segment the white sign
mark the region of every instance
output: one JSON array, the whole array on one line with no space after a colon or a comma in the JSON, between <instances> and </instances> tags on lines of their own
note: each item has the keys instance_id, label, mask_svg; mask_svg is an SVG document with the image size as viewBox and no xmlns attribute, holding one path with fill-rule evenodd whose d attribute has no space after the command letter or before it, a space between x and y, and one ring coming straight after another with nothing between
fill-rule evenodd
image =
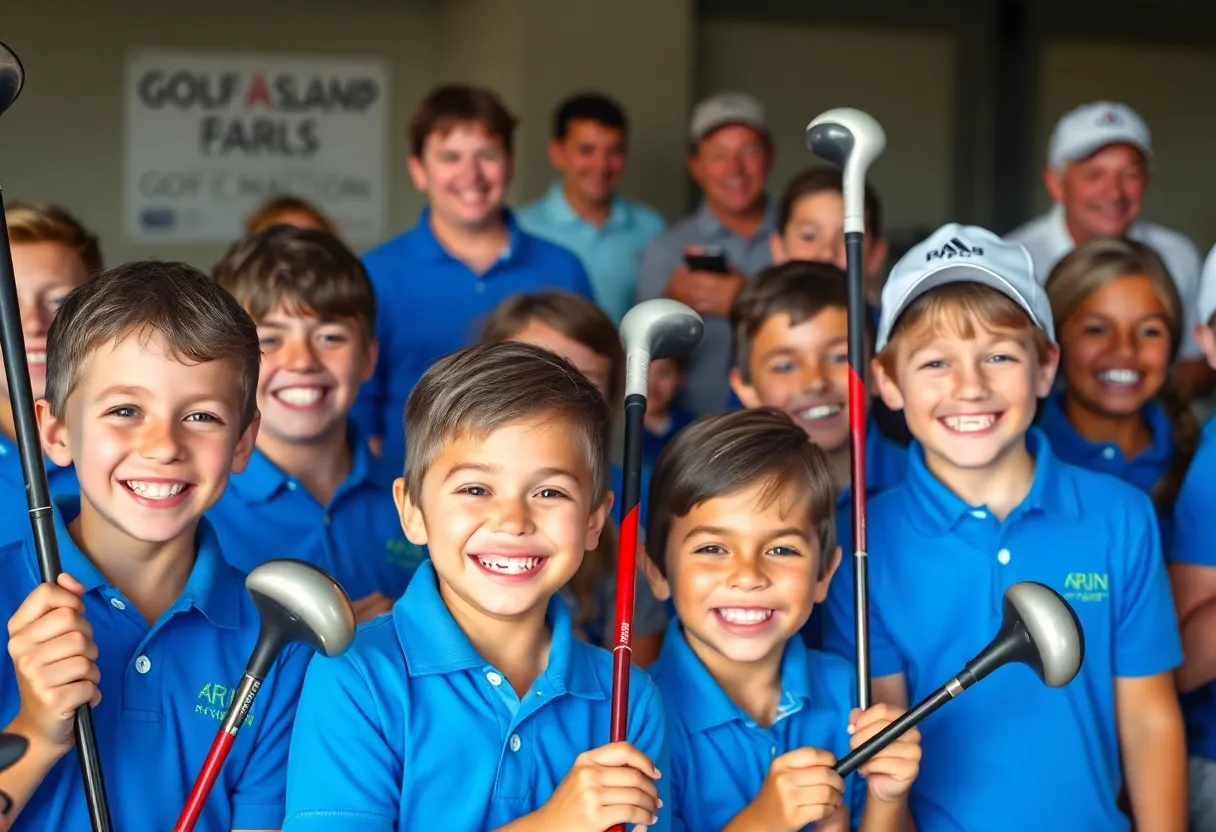
<instances>
[{"instance_id":1,"label":"white sign","mask_svg":"<svg viewBox=\"0 0 1216 832\"><path fill-rule=\"evenodd\" d=\"M347 242L379 242L385 230L388 103L387 70L376 60L236 55L169 51L142 51L129 55L126 78L126 230L131 239L142 242L227 243L240 237L244 219L267 198L291 194L314 203L332 219Z\"/></svg>"}]
</instances>

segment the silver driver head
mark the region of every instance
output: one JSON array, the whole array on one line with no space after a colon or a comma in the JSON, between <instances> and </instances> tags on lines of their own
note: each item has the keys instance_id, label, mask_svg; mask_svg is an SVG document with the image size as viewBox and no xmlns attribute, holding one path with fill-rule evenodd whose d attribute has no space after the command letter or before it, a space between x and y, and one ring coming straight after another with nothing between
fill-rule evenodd
<instances>
[{"instance_id":1,"label":"silver driver head","mask_svg":"<svg viewBox=\"0 0 1216 832\"><path fill-rule=\"evenodd\" d=\"M697 346L704 334L704 322L700 315L687 305L669 298L656 298L636 305L626 313L620 325L620 334L626 355L626 396L637 394L645 396L650 361L659 359L671 358L687 354Z\"/></svg>"},{"instance_id":2,"label":"silver driver head","mask_svg":"<svg viewBox=\"0 0 1216 832\"><path fill-rule=\"evenodd\" d=\"M23 87L25 78L24 68L15 53L6 44L0 43L0 115L10 108L19 96Z\"/></svg>"},{"instance_id":3,"label":"silver driver head","mask_svg":"<svg viewBox=\"0 0 1216 832\"><path fill-rule=\"evenodd\" d=\"M261 613L263 630L277 630L283 641L297 641L307 644L326 657L337 657L349 647L356 629L356 620L351 602L345 590L326 572L306 562L289 559L280 559L266 562L254 568L247 576L245 587Z\"/></svg>"},{"instance_id":4,"label":"silver driver head","mask_svg":"<svg viewBox=\"0 0 1216 832\"><path fill-rule=\"evenodd\" d=\"M864 189L867 171L886 147L886 133L876 119L864 112L853 108L836 108L825 112L811 121L806 128L806 142L812 153L842 169L843 186L845 201L845 232L864 232Z\"/></svg>"},{"instance_id":5,"label":"silver driver head","mask_svg":"<svg viewBox=\"0 0 1216 832\"><path fill-rule=\"evenodd\" d=\"M1009 587L1005 593L1007 609L1011 608L1020 619L1038 651L1037 668L1044 683L1051 687L1061 687L1072 681L1082 665L1084 653L1084 634L1074 610L1061 595L1043 584L1032 582L1019 582Z\"/></svg>"}]
</instances>

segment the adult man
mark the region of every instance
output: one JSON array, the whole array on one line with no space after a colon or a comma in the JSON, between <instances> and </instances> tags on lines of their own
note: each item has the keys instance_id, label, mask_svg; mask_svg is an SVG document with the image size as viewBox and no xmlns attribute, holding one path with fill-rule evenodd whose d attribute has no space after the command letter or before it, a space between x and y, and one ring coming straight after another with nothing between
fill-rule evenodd
<instances>
[{"instance_id":1,"label":"adult man","mask_svg":"<svg viewBox=\"0 0 1216 832\"><path fill-rule=\"evenodd\" d=\"M575 94L561 103L556 110L548 153L551 164L561 175L544 196L520 209L516 215L521 229L574 251L587 269L598 304L617 323L633 304L642 254L655 237L667 227L664 218L650 207L621 197L616 191L626 167L628 130L627 116L616 102L598 93Z\"/></svg>"},{"instance_id":2,"label":"adult man","mask_svg":"<svg viewBox=\"0 0 1216 832\"><path fill-rule=\"evenodd\" d=\"M775 225L775 209L763 190L775 156L763 105L748 95L727 92L713 96L696 105L691 119L688 170L700 188L704 199L698 209L655 240L644 257L638 292L638 301L665 296L687 303L705 318L705 337L691 356L683 403L697 415L723 410L728 400L731 347L728 317L731 306L744 281L771 263L769 236ZM719 248L725 256L725 272L692 267L686 260L689 255L704 254Z\"/></svg>"},{"instance_id":3,"label":"adult man","mask_svg":"<svg viewBox=\"0 0 1216 832\"><path fill-rule=\"evenodd\" d=\"M1139 219L1150 175L1151 137L1148 126L1134 110L1123 104L1101 101L1080 106L1063 116L1057 124L1050 140L1048 164L1043 173L1045 185L1055 204L1051 210L1009 233L1008 238L1026 246L1032 255L1038 280L1043 283L1059 260L1079 244L1093 238L1126 237L1150 245L1161 256L1175 281L1188 317L1178 367L1181 384L1190 391L1207 391L1213 379L1193 334L1201 260L1194 243L1182 233Z\"/></svg>"}]
</instances>

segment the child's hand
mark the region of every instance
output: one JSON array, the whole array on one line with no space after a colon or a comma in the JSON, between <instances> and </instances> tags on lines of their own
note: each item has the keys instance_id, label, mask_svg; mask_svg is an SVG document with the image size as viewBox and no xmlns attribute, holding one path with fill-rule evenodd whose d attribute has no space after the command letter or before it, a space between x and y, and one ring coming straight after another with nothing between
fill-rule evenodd
<instances>
[{"instance_id":1,"label":"child's hand","mask_svg":"<svg viewBox=\"0 0 1216 832\"><path fill-rule=\"evenodd\" d=\"M358 623L364 623L373 619L380 615L391 612L394 604L394 600L376 591L353 602L352 607Z\"/></svg>"},{"instance_id":2,"label":"child's hand","mask_svg":"<svg viewBox=\"0 0 1216 832\"><path fill-rule=\"evenodd\" d=\"M814 822L832 817L842 805L844 782L832 768L837 759L829 752L809 747L796 749L774 759L759 793L744 811L761 823L757 828L789 830L795 832Z\"/></svg>"},{"instance_id":3,"label":"child's hand","mask_svg":"<svg viewBox=\"0 0 1216 832\"><path fill-rule=\"evenodd\" d=\"M605 745L579 755L571 769L550 798L536 814L544 818L539 828L561 829L565 832L603 832L619 824L649 825L655 821L658 808L662 805L654 781L662 776L650 759L627 742Z\"/></svg>"},{"instance_id":4,"label":"child's hand","mask_svg":"<svg viewBox=\"0 0 1216 832\"><path fill-rule=\"evenodd\" d=\"M15 720L31 743L40 743L52 753L61 756L72 747L75 710L83 704L95 706L102 700L99 689L100 673L97 664L98 649L92 639L92 629L84 617L83 586L67 574L60 574L57 584L40 584L23 602L8 622L9 641L8 648L15 669L20 698L20 710Z\"/></svg>"},{"instance_id":5,"label":"child's hand","mask_svg":"<svg viewBox=\"0 0 1216 832\"><path fill-rule=\"evenodd\" d=\"M922 751L919 732L914 728L908 731L856 770L867 780L869 797L878 801L891 802L903 799L907 794L918 773ZM902 710L886 703L879 703L864 711L854 709L850 715L849 730L852 735L850 741L851 748L855 749L883 730L902 714Z\"/></svg>"}]
</instances>

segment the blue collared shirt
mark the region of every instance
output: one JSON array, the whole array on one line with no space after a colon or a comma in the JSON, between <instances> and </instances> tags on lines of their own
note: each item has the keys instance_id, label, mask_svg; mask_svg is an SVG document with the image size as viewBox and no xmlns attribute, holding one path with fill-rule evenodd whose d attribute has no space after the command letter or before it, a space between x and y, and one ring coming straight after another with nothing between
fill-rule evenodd
<instances>
[{"instance_id":1,"label":"blue collared shirt","mask_svg":"<svg viewBox=\"0 0 1216 832\"><path fill-rule=\"evenodd\" d=\"M115 830L126 832L161 832L172 829L220 726L256 642L260 627L257 612L244 587L244 576L223 559L216 536L204 518L197 527L197 557L181 596L151 627L128 599L108 582L71 539L65 524L79 515L79 499L66 497L55 500L56 533L63 568L84 586L86 613L98 651L102 698L92 717ZM196 829L200 832L228 832L233 829L278 829L283 819L287 753L296 698L309 657L305 650L291 645L277 660L260 689L250 717L241 728ZM90 824L76 753L68 753L51 769L12 828L15 832L90 829ZM0 547L0 607L6 620L41 581L31 538ZM11 661L5 653L0 674L0 724L6 724L18 713L20 698Z\"/></svg>"},{"instance_id":2,"label":"blue collared shirt","mask_svg":"<svg viewBox=\"0 0 1216 832\"><path fill-rule=\"evenodd\" d=\"M544 196L520 208L516 219L523 230L574 252L586 267L598 304L617 324L633 304L644 250L666 227L666 221L658 212L643 204L614 195L608 219L598 227L576 213L565 197L561 181L552 184Z\"/></svg>"},{"instance_id":3,"label":"blue collared shirt","mask_svg":"<svg viewBox=\"0 0 1216 832\"><path fill-rule=\"evenodd\" d=\"M1182 662L1181 644L1153 506L1146 494L1116 479L1057 460L1046 438L1032 427L1025 439L1035 463L1034 481L1026 498L1000 523L985 506L967 505L927 469L922 446L913 443L905 480L868 505L871 661L874 678L903 673L911 702L917 702L955 675L999 632L1005 589L1019 581L1037 581L1059 592L1076 611L1085 635L1084 662L1076 679L1062 689L1046 688L1027 666L1003 667L921 724L923 762L909 801L920 832L1046 829L1128 830L1131 824L1115 803L1123 781L1114 702L1115 679L1169 673ZM855 656L851 570L841 569L828 595L827 648L851 659Z\"/></svg>"},{"instance_id":4,"label":"blue collared shirt","mask_svg":"<svg viewBox=\"0 0 1216 832\"><path fill-rule=\"evenodd\" d=\"M22 540L31 533L27 494L19 450L15 442L0 433L0 544ZM51 497L78 493L79 487L74 466L60 467L48 457L44 456L45 471L47 476L48 492Z\"/></svg>"},{"instance_id":5,"label":"blue collared shirt","mask_svg":"<svg viewBox=\"0 0 1216 832\"><path fill-rule=\"evenodd\" d=\"M1204 428L1200 445L1189 467L1174 508L1172 534L1167 540L1165 551L1167 562L1216 568L1216 543L1213 532L1213 519L1216 514L1216 420L1209 420ZM1181 697L1187 728L1189 753L1216 761L1216 679L1206 685Z\"/></svg>"},{"instance_id":6,"label":"blue collared shirt","mask_svg":"<svg viewBox=\"0 0 1216 832\"><path fill-rule=\"evenodd\" d=\"M807 649L798 637L788 640L781 663L782 694L775 721L768 729L760 725L731 699L689 645L679 620L672 620L660 656L650 671L660 692L667 714L671 747L672 830L721 830L758 795L774 759L795 749L808 746L833 753L839 760L849 752L848 717L857 700L852 665L835 655ZM852 828L859 827L866 795L865 780L855 775L845 781L845 802L849 807Z\"/></svg>"},{"instance_id":7,"label":"blue collared shirt","mask_svg":"<svg viewBox=\"0 0 1216 832\"><path fill-rule=\"evenodd\" d=\"M256 448L244 472L232 476L223 495L207 514L218 534L227 558L245 572L272 558L289 557L305 560L325 570L341 584L353 601L378 591L395 600L403 593L415 568L426 556L426 551L405 539L392 495L392 483L401 471L372 456L360 434L352 430L353 464L351 474L323 507L296 478L287 474Z\"/></svg>"},{"instance_id":8,"label":"blue collared shirt","mask_svg":"<svg viewBox=\"0 0 1216 832\"><path fill-rule=\"evenodd\" d=\"M448 252L433 235L428 207L411 229L367 253L363 259L377 295L377 331L381 355L374 376L363 387L351 415L366 434L383 438L383 457L393 460L404 459L404 407L410 392L435 359L476 342L488 316L502 301L514 295L550 289L564 290L595 299L583 266L572 252L519 230L511 210L502 212L509 231L508 249L485 273L478 274Z\"/></svg>"},{"instance_id":9,"label":"blue collared shirt","mask_svg":"<svg viewBox=\"0 0 1216 832\"><path fill-rule=\"evenodd\" d=\"M494 829L539 809L551 796L581 753L609 743L612 654L574 639L567 607L558 596L550 600L547 617L552 633L547 667L523 697L518 697L504 675L481 656L453 618L439 592L434 566L427 560L417 571L392 614L362 625L350 650L338 659L312 662L301 695L288 768L288 810L283 832L342 829L346 832L389 832L426 827L458 832ZM652 830L669 831L671 808L665 719L656 687L641 670L631 672L628 739L665 774L657 782L663 804Z\"/></svg>"}]
</instances>

